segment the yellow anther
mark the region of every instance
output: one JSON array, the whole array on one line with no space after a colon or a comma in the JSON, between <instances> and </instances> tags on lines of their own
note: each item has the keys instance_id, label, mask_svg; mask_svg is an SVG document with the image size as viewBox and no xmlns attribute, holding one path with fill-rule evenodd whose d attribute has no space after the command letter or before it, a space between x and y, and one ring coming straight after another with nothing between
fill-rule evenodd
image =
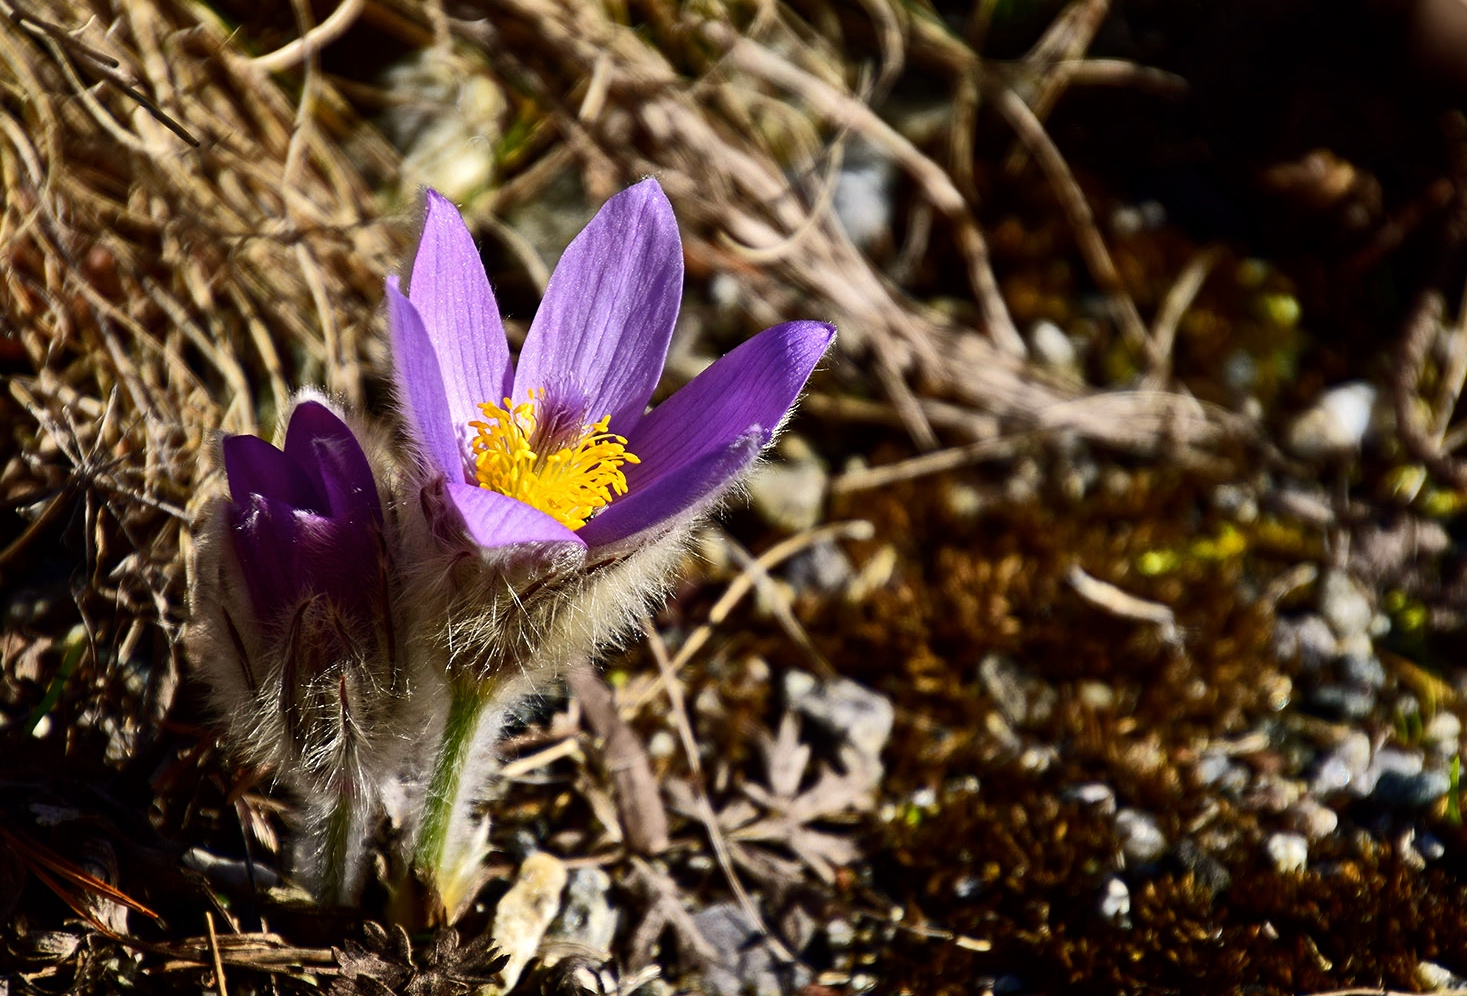
<instances>
[{"instance_id":1,"label":"yellow anther","mask_svg":"<svg viewBox=\"0 0 1467 996\"><path fill-rule=\"evenodd\" d=\"M486 420L468 423L477 432L472 444L478 486L512 497L539 509L571 529L578 529L615 497L627 493L627 481L621 466L641 462L625 448L626 438L609 432L609 414L592 423L580 425L580 433L545 439L539 431L541 419L537 406L543 402L544 390L531 389L527 402L512 405L511 398L504 398L501 406L488 402L478 405Z\"/></svg>"}]
</instances>

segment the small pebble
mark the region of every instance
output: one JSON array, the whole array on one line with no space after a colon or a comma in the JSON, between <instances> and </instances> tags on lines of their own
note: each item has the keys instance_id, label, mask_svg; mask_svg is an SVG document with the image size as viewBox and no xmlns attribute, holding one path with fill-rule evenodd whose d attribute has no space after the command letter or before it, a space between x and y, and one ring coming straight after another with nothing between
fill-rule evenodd
<instances>
[{"instance_id":1,"label":"small pebble","mask_svg":"<svg viewBox=\"0 0 1467 996\"><path fill-rule=\"evenodd\" d=\"M1238 794L1246 789L1249 781L1249 772L1242 766L1226 755L1215 751L1206 751L1199 759L1196 768L1199 780L1205 785L1211 786L1221 793L1232 795Z\"/></svg>"},{"instance_id":2,"label":"small pebble","mask_svg":"<svg viewBox=\"0 0 1467 996\"><path fill-rule=\"evenodd\" d=\"M886 151L858 135L847 143L831 201L834 212L846 234L857 247L867 249L890 238L893 203L892 190L897 170L894 162Z\"/></svg>"},{"instance_id":3,"label":"small pebble","mask_svg":"<svg viewBox=\"0 0 1467 996\"><path fill-rule=\"evenodd\" d=\"M1077 691L1079 701L1085 706L1098 712L1110 710L1115 704L1115 693L1112 686L1104 682L1093 680L1086 680L1079 684Z\"/></svg>"},{"instance_id":4,"label":"small pebble","mask_svg":"<svg viewBox=\"0 0 1467 996\"><path fill-rule=\"evenodd\" d=\"M1461 721L1454 713L1442 711L1435 714L1426 724L1422 737L1425 743L1449 753L1456 753L1460 746L1461 728Z\"/></svg>"},{"instance_id":5,"label":"small pebble","mask_svg":"<svg viewBox=\"0 0 1467 996\"><path fill-rule=\"evenodd\" d=\"M1344 455L1359 448L1369 428L1377 396L1377 390L1368 383L1357 381L1338 386L1325 392L1315 404L1295 419L1287 431L1286 444L1298 457L1313 459Z\"/></svg>"},{"instance_id":6,"label":"small pebble","mask_svg":"<svg viewBox=\"0 0 1467 996\"><path fill-rule=\"evenodd\" d=\"M778 529L793 533L811 528L821 520L829 479L829 475L822 462L809 451L808 444L792 441L781 444L781 452L790 454L784 461L763 463L757 466L747 481L747 489L752 507L766 523Z\"/></svg>"},{"instance_id":7,"label":"small pebble","mask_svg":"<svg viewBox=\"0 0 1467 996\"><path fill-rule=\"evenodd\" d=\"M1320 613L1338 638L1342 641L1354 636L1368 634L1375 612L1370 598L1361 585L1348 575L1340 571L1331 571L1325 574L1320 584L1318 608Z\"/></svg>"},{"instance_id":8,"label":"small pebble","mask_svg":"<svg viewBox=\"0 0 1467 996\"><path fill-rule=\"evenodd\" d=\"M1231 887L1232 881L1230 872L1219 860L1205 850L1194 840L1188 838L1179 841L1174 850L1174 855L1177 861L1185 871L1191 872L1196 883L1214 895L1225 892Z\"/></svg>"},{"instance_id":9,"label":"small pebble","mask_svg":"<svg viewBox=\"0 0 1467 996\"><path fill-rule=\"evenodd\" d=\"M1168 846L1167 838L1152 816L1139 810L1127 807L1117 811L1115 819L1116 829L1127 864L1132 867L1148 865L1160 859Z\"/></svg>"},{"instance_id":10,"label":"small pebble","mask_svg":"<svg viewBox=\"0 0 1467 996\"><path fill-rule=\"evenodd\" d=\"M1277 871L1283 874L1290 874L1304 871L1307 866L1308 852L1308 842L1302 835L1291 833L1275 833L1266 841L1266 850Z\"/></svg>"},{"instance_id":11,"label":"small pebble","mask_svg":"<svg viewBox=\"0 0 1467 996\"><path fill-rule=\"evenodd\" d=\"M1427 831L1417 835L1414 841L1415 848L1422 858L1429 862L1440 860L1446 854L1446 847L1442 840Z\"/></svg>"},{"instance_id":12,"label":"small pebble","mask_svg":"<svg viewBox=\"0 0 1467 996\"><path fill-rule=\"evenodd\" d=\"M1105 884L1099 907L1100 913L1103 918L1119 926L1129 926L1129 915L1131 908L1131 898L1125 882L1118 877L1111 877Z\"/></svg>"},{"instance_id":13,"label":"small pebble","mask_svg":"<svg viewBox=\"0 0 1467 996\"><path fill-rule=\"evenodd\" d=\"M1250 489L1238 484L1223 484L1215 488L1211 496L1213 506L1238 522L1251 523L1257 519L1259 511L1257 501Z\"/></svg>"},{"instance_id":14,"label":"small pebble","mask_svg":"<svg viewBox=\"0 0 1467 996\"><path fill-rule=\"evenodd\" d=\"M983 883L980 877L972 875L963 875L953 882L952 891L955 898L965 901L971 900L983 893Z\"/></svg>"},{"instance_id":15,"label":"small pebble","mask_svg":"<svg viewBox=\"0 0 1467 996\"><path fill-rule=\"evenodd\" d=\"M1377 690L1384 686L1386 679L1385 670L1379 658L1372 654L1364 657L1351 654L1340 658L1340 673L1343 680L1349 684L1362 688Z\"/></svg>"},{"instance_id":16,"label":"small pebble","mask_svg":"<svg viewBox=\"0 0 1467 996\"><path fill-rule=\"evenodd\" d=\"M1424 767L1424 757L1420 752L1396 747L1383 747L1373 756L1371 769L1378 777L1388 773L1403 776L1410 776L1420 773Z\"/></svg>"},{"instance_id":17,"label":"small pebble","mask_svg":"<svg viewBox=\"0 0 1467 996\"><path fill-rule=\"evenodd\" d=\"M570 871L563 906L546 936L573 944L578 948L591 952L600 960L608 960L611 955L611 945L619 920L619 914L612 907L608 898L612 884L610 877L603 869L592 867L582 867Z\"/></svg>"},{"instance_id":18,"label":"small pebble","mask_svg":"<svg viewBox=\"0 0 1467 996\"><path fill-rule=\"evenodd\" d=\"M1040 365L1059 372L1069 373L1078 370L1078 358L1073 342L1059 326L1047 320L1038 320L1029 329L1029 346L1032 357Z\"/></svg>"},{"instance_id":19,"label":"small pebble","mask_svg":"<svg viewBox=\"0 0 1467 996\"><path fill-rule=\"evenodd\" d=\"M750 924L736 903L720 903L703 909L692 916L694 924L716 953L715 960L703 963L704 981L709 996L776 996L809 983L814 976L806 966L795 966L786 980L783 975L785 968L776 961L767 944L763 943L759 932Z\"/></svg>"},{"instance_id":20,"label":"small pebble","mask_svg":"<svg viewBox=\"0 0 1467 996\"><path fill-rule=\"evenodd\" d=\"M832 948L838 950L848 948L855 942L856 932L850 921L837 917L826 924L825 931L828 942Z\"/></svg>"},{"instance_id":21,"label":"small pebble","mask_svg":"<svg viewBox=\"0 0 1467 996\"><path fill-rule=\"evenodd\" d=\"M823 593L843 592L855 577L855 570L850 560L836 543L827 540L815 543L789 560L786 565L783 574L797 592L813 590Z\"/></svg>"},{"instance_id":22,"label":"small pebble","mask_svg":"<svg viewBox=\"0 0 1467 996\"><path fill-rule=\"evenodd\" d=\"M1092 782L1063 788L1060 793L1063 800L1076 802L1082 805L1099 807L1102 812L1113 812L1115 808L1115 793L1108 785L1098 782Z\"/></svg>"},{"instance_id":23,"label":"small pebble","mask_svg":"<svg viewBox=\"0 0 1467 996\"><path fill-rule=\"evenodd\" d=\"M1467 985L1467 980L1438 963L1422 960L1416 966L1416 980L1425 991L1455 990Z\"/></svg>"},{"instance_id":24,"label":"small pebble","mask_svg":"<svg viewBox=\"0 0 1467 996\"><path fill-rule=\"evenodd\" d=\"M1313 708L1324 715L1344 721L1358 721L1368 716L1375 710L1377 697L1373 691L1357 686L1337 684L1327 684L1315 688L1308 696L1308 700Z\"/></svg>"},{"instance_id":25,"label":"small pebble","mask_svg":"<svg viewBox=\"0 0 1467 996\"><path fill-rule=\"evenodd\" d=\"M1447 794L1450 789L1450 779L1446 772L1434 769L1408 775L1393 771L1386 771L1381 774L1371 794L1372 799L1388 809L1395 810L1420 809L1428 807Z\"/></svg>"},{"instance_id":26,"label":"small pebble","mask_svg":"<svg viewBox=\"0 0 1467 996\"><path fill-rule=\"evenodd\" d=\"M1310 796L1304 796L1286 814L1291 826L1310 840L1320 840L1334 833L1338 826L1339 818L1337 813Z\"/></svg>"},{"instance_id":27,"label":"small pebble","mask_svg":"<svg viewBox=\"0 0 1467 996\"><path fill-rule=\"evenodd\" d=\"M1057 699L1057 694L1053 687L1022 671L1013 661L996 654L989 654L979 663L978 674L980 682L1006 720L1015 727L1022 727L1028 723L1043 722L1050 714Z\"/></svg>"},{"instance_id":28,"label":"small pebble","mask_svg":"<svg viewBox=\"0 0 1467 996\"><path fill-rule=\"evenodd\" d=\"M893 704L888 698L851 679L841 678L820 682L808 675L797 672L787 672L785 680L785 694L791 708L828 733L849 743L868 761L878 765L880 754L890 737L895 717Z\"/></svg>"},{"instance_id":29,"label":"small pebble","mask_svg":"<svg viewBox=\"0 0 1467 996\"><path fill-rule=\"evenodd\" d=\"M1320 763L1314 773L1312 780L1313 790L1318 793L1327 793L1351 787L1365 777L1370 766L1372 749L1369 737L1363 731L1351 730L1346 733L1340 742Z\"/></svg>"},{"instance_id":30,"label":"small pebble","mask_svg":"<svg viewBox=\"0 0 1467 996\"><path fill-rule=\"evenodd\" d=\"M1258 364L1254 357L1246 351L1240 349L1231 353L1224 359L1221 372L1223 381L1237 399L1251 396L1258 384Z\"/></svg>"},{"instance_id":31,"label":"small pebble","mask_svg":"<svg viewBox=\"0 0 1467 996\"><path fill-rule=\"evenodd\" d=\"M1289 660L1295 658L1308 670L1317 670L1335 658L1338 652L1338 641L1329 625L1321 615L1309 613L1298 617L1280 620L1275 629L1275 649L1280 659Z\"/></svg>"},{"instance_id":32,"label":"small pebble","mask_svg":"<svg viewBox=\"0 0 1467 996\"><path fill-rule=\"evenodd\" d=\"M679 745L676 736L667 730L658 730L647 739L647 752L650 757L657 760L664 760L672 757L678 753Z\"/></svg>"}]
</instances>

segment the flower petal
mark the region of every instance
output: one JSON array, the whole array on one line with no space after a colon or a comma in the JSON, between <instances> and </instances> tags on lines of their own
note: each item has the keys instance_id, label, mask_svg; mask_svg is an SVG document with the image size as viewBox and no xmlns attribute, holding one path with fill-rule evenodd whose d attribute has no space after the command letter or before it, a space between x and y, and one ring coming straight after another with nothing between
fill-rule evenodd
<instances>
[{"instance_id":1,"label":"flower petal","mask_svg":"<svg viewBox=\"0 0 1467 996\"><path fill-rule=\"evenodd\" d=\"M628 491L583 527L578 534L593 548L614 542L701 508L733 481L771 438L834 337L835 328L822 322L790 322L764 331L721 358L639 422L628 437L627 449L638 456L642 463L626 468Z\"/></svg>"},{"instance_id":2,"label":"flower petal","mask_svg":"<svg viewBox=\"0 0 1467 996\"><path fill-rule=\"evenodd\" d=\"M512 395L517 402L532 388L563 390L562 381L586 396L588 421L610 414L612 431L624 431L642 414L659 379L680 303L683 273L682 246L670 203L655 180L648 179L612 197L565 251L550 280L520 356Z\"/></svg>"},{"instance_id":3,"label":"flower petal","mask_svg":"<svg viewBox=\"0 0 1467 996\"><path fill-rule=\"evenodd\" d=\"M664 474L636 487L604 509L577 532L591 550L591 560L620 555L638 545L645 534L664 532L702 511L722 494L757 457L767 441L767 433L761 429L751 429L743 436L680 464L676 474Z\"/></svg>"},{"instance_id":4,"label":"flower petal","mask_svg":"<svg viewBox=\"0 0 1467 996\"><path fill-rule=\"evenodd\" d=\"M290 417L284 451L315 484L319 492L327 497L329 507L321 510L326 514L366 522L382 522L381 506L372 471L360 444L349 427L325 405L317 401L307 400L297 404Z\"/></svg>"},{"instance_id":5,"label":"flower petal","mask_svg":"<svg viewBox=\"0 0 1467 996\"><path fill-rule=\"evenodd\" d=\"M267 498L258 493L238 496L229 510L230 541L257 618L267 626L274 623L286 604L299 592L305 581L300 569L295 508L288 503Z\"/></svg>"},{"instance_id":6,"label":"flower petal","mask_svg":"<svg viewBox=\"0 0 1467 996\"><path fill-rule=\"evenodd\" d=\"M323 514L328 511L329 496L317 487L317 481L307 474L295 460L265 440L251 435L226 436L222 444L225 469L232 499L236 505L245 505L252 496L261 496L290 506Z\"/></svg>"},{"instance_id":7,"label":"flower petal","mask_svg":"<svg viewBox=\"0 0 1467 996\"><path fill-rule=\"evenodd\" d=\"M497 304L474 241L455 206L431 188L427 191L424 227L412 267L408 297L420 315L438 356L450 413L455 424L479 417L478 405L484 402L500 403L510 387L510 352Z\"/></svg>"},{"instance_id":8,"label":"flower petal","mask_svg":"<svg viewBox=\"0 0 1467 996\"><path fill-rule=\"evenodd\" d=\"M627 482L633 491L668 473L680 473L681 466L710 451L722 449L754 428L761 430L766 444L790 409L803 386L835 336L835 328L825 323L799 320L767 329L723 356L649 414L628 435L627 449L638 456L642 463L627 470Z\"/></svg>"},{"instance_id":9,"label":"flower petal","mask_svg":"<svg viewBox=\"0 0 1467 996\"><path fill-rule=\"evenodd\" d=\"M513 498L472 485L449 482L446 495L459 512L472 539L479 547L492 548L524 545L569 544L584 548L584 542L573 532L545 513Z\"/></svg>"},{"instance_id":10,"label":"flower petal","mask_svg":"<svg viewBox=\"0 0 1467 996\"><path fill-rule=\"evenodd\" d=\"M413 438L430 460L454 483L466 481L466 448L460 444L459 429L449 404L437 352L416 307L398 291L396 277L388 277L387 297L398 402L406 414ZM462 432L468 433L466 421Z\"/></svg>"}]
</instances>

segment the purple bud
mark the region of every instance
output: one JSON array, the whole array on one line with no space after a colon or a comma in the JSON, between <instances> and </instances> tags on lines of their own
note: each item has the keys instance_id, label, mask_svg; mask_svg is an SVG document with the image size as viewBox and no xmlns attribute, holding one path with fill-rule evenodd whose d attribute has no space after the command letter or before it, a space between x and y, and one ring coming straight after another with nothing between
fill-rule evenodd
<instances>
[{"instance_id":1,"label":"purple bud","mask_svg":"<svg viewBox=\"0 0 1467 996\"><path fill-rule=\"evenodd\" d=\"M320 402L306 401L296 407L290 419L283 451L254 436L233 436L223 442L224 461L232 499L228 510L229 540L249 593L257 624L274 632L289 625L294 608L313 596L325 596L346 616L367 619L380 610L382 594L380 555L383 514L372 472L360 445L345 423Z\"/></svg>"}]
</instances>

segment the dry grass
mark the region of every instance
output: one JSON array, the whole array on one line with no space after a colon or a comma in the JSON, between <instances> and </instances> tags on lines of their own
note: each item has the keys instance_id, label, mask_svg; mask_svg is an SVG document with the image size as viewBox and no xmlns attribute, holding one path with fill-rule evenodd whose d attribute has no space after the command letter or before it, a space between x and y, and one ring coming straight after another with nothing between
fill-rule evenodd
<instances>
[{"instance_id":1,"label":"dry grass","mask_svg":"<svg viewBox=\"0 0 1467 996\"><path fill-rule=\"evenodd\" d=\"M184 600L188 516L211 487L211 441L218 431L258 432L296 386L319 382L360 404L368 371L381 362L374 326L382 274L391 267L407 233L378 219L376 187L394 172L395 153L366 129L345 130L341 97L318 78L295 94L240 51L229 29L198 3L50 4L42 13L16 3L0 26L0 167L6 192L0 230L5 280L0 312L10 367L4 404L11 433L0 480L11 507L51 503L41 519L57 526L83 510L84 561L71 580L91 640L86 673L99 677L157 638L173 670ZM23 587L53 550L58 533L33 526L4 551L0 573L8 590ZM153 681L157 694L136 719L161 717L174 681Z\"/></svg>"}]
</instances>

